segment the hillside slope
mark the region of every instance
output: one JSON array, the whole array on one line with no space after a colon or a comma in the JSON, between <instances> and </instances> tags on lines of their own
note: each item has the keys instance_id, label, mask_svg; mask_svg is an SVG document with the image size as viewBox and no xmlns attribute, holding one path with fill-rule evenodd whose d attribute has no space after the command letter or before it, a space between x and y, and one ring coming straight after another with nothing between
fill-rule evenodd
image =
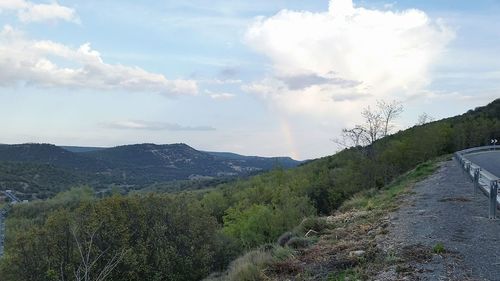
<instances>
[{"instance_id":1,"label":"hillside slope","mask_svg":"<svg viewBox=\"0 0 500 281\"><path fill-rule=\"evenodd\" d=\"M384 214L393 207L393 197L399 193L399 189L393 190L391 186L400 184L393 181L417 166L427 170L425 162L468 147L479 146L489 144L490 138L500 138L500 98L486 106L477 108L461 115L410 128L379 140L366 147L355 147L344 150L334 155L315 160L294 169L280 173L268 173L252 178L245 182L232 183L222 186L220 191L214 191L204 197L213 215L223 222L225 231L251 249L267 243L278 241L285 241L272 250L267 246L257 251L252 251L233 262L228 272L210 280L238 280L243 277L249 280L268 280L271 275L273 280L315 280L316 273L332 280L342 280L347 276L355 279L362 278L356 275L355 268L359 262L355 256L356 247L366 245L370 249L369 240L364 240L366 233L374 228L370 235L376 235L378 230L384 232L385 223L376 221L379 218L375 209ZM315 243L315 238L304 237L308 230L319 228L323 224L305 220L297 228L289 227L254 225L255 221L262 220L264 211L257 211L255 206L270 207L278 217L280 212L293 210L299 212L303 207L292 207L273 203L281 200L280 192L295 196L304 196L311 201L318 214L327 216L333 213L349 199L363 207L362 215L351 227L344 224L351 221L350 214L341 215L332 226L335 232L323 241L326 245L321 245L305 253L300 250ZM208 203L218 197L226 198L225 211L221 211ZM288 258L287 253L292 253L292 257L299 258L289 262L283 262ZM418 167L413 174L418 178L423 174ZM373 258L370 251L361 259ZM338 239L339 245L330 245ZM289 243L282 239L289 239L295 236ZM300 223L300 219L295 218L296 225ZM376 196L381 189L383 196ZM372 224L369 218L375 218ZM279 219L273 223L279 225Z\"/></svg>"},{"instance_id":2,"label":"hillside slope","mask_svg":"<svg viewBox=\"0 0 500 281\"><path fill-rule=\"evenodd\" d=\"M351 280L362 279L356 272L356 266L377 257L371 237L386 232L386 222L377 220L394 207L394 198L412 182L434 171L434 164L428 161L468 147L487 144L492 137L500 138L500 99L489 105L469 112L463 115L413 127L377 141L371 145L346 149L334 155L311 161L292 169L279 169L223 184L205 191L174 194L150 194L146 196L118 195L98 199L88 196L83 200L79 192L73 190L48 201L16 206L12 211L7 222L6 255L0 261L0 276L13 281L27 280L46 281L49 273L52 280L66 279L80 263L77 242L89 240L88 231L76 233L76 243L70 234L72 230L93 230L97 239L91 253L103 253L103 263L95 267L96 272L117 253L127 254L109 276L109 280L171 280L173 275L178 280L199 280L214 272L210 278L217 280L269 280L271 276L278 280L289 280L301 273L300 280L344 280L347 275ZM408 252L426 255L427 248L408 248ZM324 240L310 230L330 232ZM354 211L336 217L339 208ZM386 258L395 262L397 257L389 253ZM325 226L325 219L316 215L329 217L331 222ZM285 262L296 257L297 264Z\"/></svg>"},{"instance_id":3,"label":"hillside slope","mask_svg":"<svg viewBox=\"0 0 500 281\"><path fill-rule=\"evenodd\" d=\"M226 153L205 152L199 151L185 144L158 145L152 144L141 144L120 146L111 148L61 147L49 144L17 144L15 145L0 145L0 188L16 190L21 198L32 198L34 193L41 193L36 196L42 198L76 185L87 184L97 189L105 189L111 186L117 186L126 189L139 189L148 185L172 181L196 179L209 179L244 176L257 172L269 170L278 167L296 167L300 162L285 157L279 158L250 157ZM41 181L37 178L46 179Z\"/></svg>"},{"instance_id":4,"label":"hillside slope","mask_svg":"<svg viewBox=\"0 0 500 281\"><path fill-rule=\"evenodd\" d=\"M28 143L26 144L0 145L0 161L47 164L63 168L83 171L88 172L104 170L110 167L110 164L102 161L99 161L73 153L55 145L49 144Z\"/></svg>"}]
</instances>

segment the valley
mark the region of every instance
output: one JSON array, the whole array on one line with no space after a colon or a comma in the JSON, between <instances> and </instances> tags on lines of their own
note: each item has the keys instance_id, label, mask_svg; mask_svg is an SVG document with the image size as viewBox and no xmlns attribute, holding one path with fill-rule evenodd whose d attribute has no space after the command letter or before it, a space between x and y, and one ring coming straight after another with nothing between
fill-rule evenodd
<instances>
[{"instance_id":1,"label":"valley","mask_svg":"<svg viewBox=\"0 0 500 281\"><path fill-rule=\"evenodd\" d=\"M33 144L0 145L0 190L13 190L20 198L29 200L42 199L50 197L71 187L87 185L93 188L100 193L107 193L113 190L124 193L153 186L157 187L162 186L168 191L174 186L182 185L186 187L191 184L199 188L226 181L278 168L290 168L295 167L301 163L288 157L267 157L245 156L232 153L223 153L199 151L185 144L174 144L166 145L144 144L128 145L109 148L75 147L61 147L50 144Z\"/></svg>"}]
</instances>

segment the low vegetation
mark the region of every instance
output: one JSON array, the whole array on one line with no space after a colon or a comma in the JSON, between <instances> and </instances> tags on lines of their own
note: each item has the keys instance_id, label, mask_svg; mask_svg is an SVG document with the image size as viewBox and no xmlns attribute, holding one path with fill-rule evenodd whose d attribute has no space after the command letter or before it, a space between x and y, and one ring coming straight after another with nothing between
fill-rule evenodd
<instances>
[{"instance_id":1,"label":"low vegetation","mask_svg":"<svg viewBox=\"0 0 500 281\"><path fill-rule=\"evenodd\" d=\"M411 187L416 183L434 172L440 163L450 157L446 156L422 164L413 170L403 175L387 186L379 190L362 191L343 203L341 207L333 215L316 219L322 227L310 237L305 237L301 234L292 237L298 239L307 239L313 242L298 248L285 244L285 247L294 252L284 260L275 260L260 267L261 278L252 280L367 280L371 278L378 272L389 266L405 262L404 257L399 256L392 252L385 253L376 247L376 238L387 234L387 228L386 216L399 205L401 196L411 191ZM307 224L307 228L314 229L318 224ZM282 237L289 237L290 233L286 233ZM282 244L281 237L277 244ZM426 250L429 254L431 250Z\"/></svg>"},{"instance_id":2,"label":"low vegetation","mask_svg":"<svg viewBox=\"0 0 500 281\"><path fill-rule=\"evenodd\" d=\"M445 248L443 244L443 243L440 242L436 244L433 248L433 252L436 254L441 254L445 252Z\"/></svg>"},{"instance_id":3,"label":"low vegetation","mask_svg":"<svg viewBox=\"0 0 500 281\"><path fill-rule=\"evenodd\" d=\"M13 207L9 215L4 257L0 261L0 276L10 281L31 280L80 280L76 277L86 268L91 280L96 280L99 273L107 274L108 280L199 280L206 277L212 272L224 272L211 276L220 280L261 280L265 277L281 280L282 276L297 276L303 279L322 277L327 280L341 280L347 277L361 278L392 257L381 257L374 247L373 238L385 232L384 214L397 207L395 199L413 183L436 170L436 164L428 161L464 148L488 144L490 138L500 136L500 99L490 105L460 116L417 126L377 140L369 145L345 149L335 155L310 162L291 170L278 169L252 177L222 184L204 192L190 192L171 194L154 194L114 195L99 199L84 195L81 190L73 190L51 200ZM313 218L319 215L327 218Z\"/></svg>"},{"instance_id":4,"label":"low vegetation","mask_svg":"<svg viewBox=\"0 0 500 281\"><path fill-rule=\"evenodd\" d=\"M176 192L188 190L197 190L232 181L239 177L246 178L257 173L270 170L277 166L287 168L295 167L301 162L285 157L267 158L263 157L245 156L229 153L219 153L198 151L184 144L157 145L151 144L128 145L110 148L103 148L61 147L49 144L26 143L28 144L6 145L0 144L0 190L12 190L19 198L31 200L49 198L60 192L65 191L74 186L84 184L91 186L102 195L109 195L113 189L124 193L133 192L138 190L168 192Z\"/></svg>"}]
</instances>

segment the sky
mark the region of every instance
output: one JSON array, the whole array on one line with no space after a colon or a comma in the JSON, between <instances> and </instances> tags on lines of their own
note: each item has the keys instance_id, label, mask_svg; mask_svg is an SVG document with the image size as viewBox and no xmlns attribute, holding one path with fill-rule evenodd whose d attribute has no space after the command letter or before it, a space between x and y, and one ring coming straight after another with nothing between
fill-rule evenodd
<instances>
[{"instance_id":1,"label":"sky","mask_svg":"<svg viewBox=\"0 0 500 281\"><path fill-rule=\"evenodd\" d=\"M398 100L404 105L404 112L397 121L397 129L412 127L424 112L437 119L456 115L500 97L500 16L500 0L431 0L370 1L332 0L256 0L250 1L232 0L132 1L128 0L84 1L64 0L54 1L0 0L0 143L42 142L63 145L96 146L104 147L136 143L186 143L200 150L227 151L248 155L273 156L290 156L297 159L309 159L334 154L339 147L331 140L338 137L341 129L361 122L360 111L378 100Z\"/></svg>"}]
</instances>

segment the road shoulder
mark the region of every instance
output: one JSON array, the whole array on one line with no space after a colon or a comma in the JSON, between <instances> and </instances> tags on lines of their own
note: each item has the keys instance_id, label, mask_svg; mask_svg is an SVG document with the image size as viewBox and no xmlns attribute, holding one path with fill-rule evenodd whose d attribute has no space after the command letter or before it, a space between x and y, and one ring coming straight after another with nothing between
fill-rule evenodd
<instances>
[{"instance_id":1,"label":"road shoulder","mask_svg":"<svg viewBox=\"0 0 500 281\"><path fill-rule=\"evenodd\" d=\"M387 268L376 276L375 280L399 280L403 278L409 280L500 280L500 220L488 220L488 200L484 195L480 194L475 195L472 183L462 172L455 161L443 162L438 171L426 179L416 184L412 190L412 194L405 196L399 210L389 215L388 235L378 240L378 247L385 253L395 253L403 262Z\"/></svg>"}]
</instances>

